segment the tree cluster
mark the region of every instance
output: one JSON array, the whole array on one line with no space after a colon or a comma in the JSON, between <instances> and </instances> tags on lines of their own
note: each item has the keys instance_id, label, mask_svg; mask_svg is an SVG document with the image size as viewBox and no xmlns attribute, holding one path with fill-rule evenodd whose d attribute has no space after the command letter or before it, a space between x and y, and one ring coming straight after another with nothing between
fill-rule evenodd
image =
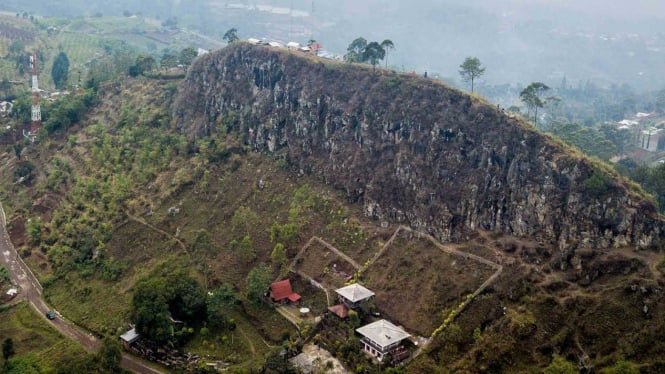
<instances>
[{"instance_id":1,"label":"tree cluster","mask_svg":"<svg viewBox=\"0 0 665 374\"><path fill-rule=\"evenodd\" d=\"M129 67L129 76L136 77L140 75L145 75L149 72L155 69L156 65L156 61L152 56L146 55L141 55L136 58L135 63Z\"/></svg>"},{"instance_id":2,"label":"tree cluster","mask_svg":"<svg viewBox=\"0 0 665 374\"><path fill-rule=\"evenodd\" d=\"M207 294L202 286L183 269L161 269L151 276L136 283L132 300L132 317L140 334L160 344L182 345L191 335L193 330L190 326L206 325L215 329L235 329L235 323L232 319L228 318L228 314L233 307L239 303L234 288L228 284L224 284ZM184 322L184 326L180 326L176 321Z\"/></svg>"},{"instance_id":3,"label":"tree cluster","mask_svg":"<svg viewBox=\"0 0 665 374\"><path fill-rule=\"evenodd\" d=\"M198 54L197 50L192 47L187 47L179 52L170 50L170 49L165 50L160 60L160 67L165 69L178 67L180 65L185 66L189 66L197 56Z\"/></svg>"},{"instance_id":4,"label":"tree cluster","mask_svg":"<svg viewBox=\"0 0 665 374\"><path fill-rule=\"evenodd\" d=\"M566 142L578 148L588 155L595 156L606 161L618 154L622 153L628 146L631 138L629 134L629 130L620 130L610 124L606 124L602 125L598 128L591 126L584 126L574 123L554 123L551 128L551 132Z\"/></svg>"},{"instance_id":5,"label":"tree cluster","mask_svg":"<svg viewBox=\"0 0 665 374\"><path fill-rule=\"evenodd\" d=\"M386 57L386 67L387 65L387 51L393 49L394 49L394 44L391 40L387 39L380 43L373 41L368 43L362 36L352 41L348 47L347 52L344 57L345 61L349 62L366 63L370 63L374 68L382 60Z\"/></svg>"},{"instance_id":6,"label":"tree cluster","mask_svg":"<svg viewBox=\"0 0 665 374\"><path fill-rule=\"evenodd\" d=\"M660 211L661 213L665 213L665 164L659 164L655 167L650 167L647 165L637 165L633 162L627 160L619 162L618 168L632 179L638 183L648 192L654 195Z\"/></svg>"},{"instance_id":7,"label":"tree cluster","mask_svg":"<svg viewBox=\"0 0 665 374\"><path fill-rule=\"evenodd\" d=\"M154 276L140 280L135 287L132 300L132 315L138 333L160 344L171 343L184 343L183 333L177 334L175 320L180 320L188 324L200 323L206 319L206 294L198 282L183 271L177 270L173 273Z\"/></svg>"}]
</instances>

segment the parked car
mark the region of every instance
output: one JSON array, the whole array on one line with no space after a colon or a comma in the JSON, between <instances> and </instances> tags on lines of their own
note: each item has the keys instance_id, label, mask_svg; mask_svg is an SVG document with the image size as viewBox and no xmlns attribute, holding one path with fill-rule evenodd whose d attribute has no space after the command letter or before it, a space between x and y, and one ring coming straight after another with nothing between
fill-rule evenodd
<instances>
[{"instance_id":1,"label":"parked car","mask_svg":"<svg viewBox=\"0 0 665 374\"><path fill-rule=\"evenodd\" d=\"M46 312L46 317L50 320L54 320L56 317L55 313L53 311L50 311Z\"/></svg>"}]
</instances>

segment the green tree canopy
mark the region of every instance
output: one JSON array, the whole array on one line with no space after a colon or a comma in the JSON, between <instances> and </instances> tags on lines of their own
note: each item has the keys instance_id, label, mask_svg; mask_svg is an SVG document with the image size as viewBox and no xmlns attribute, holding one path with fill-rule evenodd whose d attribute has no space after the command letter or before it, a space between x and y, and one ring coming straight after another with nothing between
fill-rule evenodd
<instances>
[{"instance_id":1,"label":"green tree canopy","mask_svg":"<svg viewBox=\"0 0 665 374\"><path fill-rule=\"evenodd\" d=\"M395 49L394 43L389 39L386 39L382 41L380 45L385 51L385 59L386 69L388 66L388 51L391 50Z\"/></svg>"},{"instance_id":2,"label":"green tree canopy","mask_svg":"<svg viewBox=\"0 0 665 374\"><path fill-rule=\"evenodd\" d=\"M152 276L141 280L136 284L132 300L132 316L138 332L156 342L163 343L174 340L174 327L172 317L188 323L197 323L203 321L206 317L206 297L205 292L197 281L183 271L176 270L164 275Z\"/></svg>"},{"instance_id":3,"label":"green tree canopy","mask_svg":"<svg viewBox=\"0 0 665 374\"><path fill-rule=\"evenodd\" d=\"M576 374L580 372L576 365L568 361L564 357L554 354L552 362L543 370L543 374Z\"/></svg>"},{"instance_id":4,"label":"green tree canopy","mask_svg":"<svg viewBox=\"0 0 665 374\"><path fill-rule=\"evenodd\" d=\"M192 47L188 47L183 49L180 53L179 59L180 63L186 66L189 66L197 56L198 54L197 50Z\"/></svg>"},{"instance_id":5,"label":"green tree canopy","mask_svg":"<svg viewBox=\"0 0 665 374\"><path fill-rule=\"evenodd\" d=\"M56 57L53 64L51 72L52 78L56 88L61 89L65 88L67 83L70 63L67 54L64 52L60 52Z\"/></svg>"},{"instance_id":6,"label":"green tree canopy","mask_svg":"<svg viewBox=\"0 0 665 374\"><path fill-rule=\"evenodd\" d=\"M539 82L534 82L522 90L520 94L520 99L524 102L528 109L527 116L533 109L534 113L534 122L537 126L537 114L538 108L543 108L545 101L541 98L544 92L550 89L548 86L543 83Z\"/></svg>"},{"instance_id":7,"label":"green tree canopy","mask_svg":"<svg viewBox=\"0 0 665 374\"><path fill-rule=\"evenodd\" d=\"M480 60L476 57L467 57L464 61L460 66L459 72L462 78L466 82L471 82L471 92L474 92L474 80L484 74L485 68L481 66Z\"/></svg>"},{"instance_id":8,"label":"green tree canopy","mask_svg":"<svg viewBox=\"0 0 665 374\"><path fill-rule=\"evenodd\" d=\"M223 40L230 44L239 40L238 33L237 35L238 30L236 28L232 28L228 30L227 30L223 36Z\"/></svg>"},{"instance_id":9,"label":"green tree canopy","mask_svg":"<svg viewBox=\"0 0 665 374\"><path fill-rule=\"evenodd\" d=\"M13 40L8 49L9 53L11 56L16 57L23 54L25 49L25 45L23 41L16 39L17 40Z\"/></svg>"},{"instance_id":10,"label":"green tree canopy","mask_svg":"<svg viewBox=\"0 0 665 374\"><path fill-rule=\"evenodd\" d=\"M622 132L617 134L618 130L614 127L613 129L601 127L600 131L595 128L583 126L575 123L564 123L560 124L555 124L552 128L552 132L563 140L577 147L585 153L589 155L595 156L607 161L618 153L619 145L623 146L628 135ZM624 134L625 138L620 137Z\"/></svg>"},{"instance_id":11,"label":"green tree canopy","mask_svg":"<svg viewBox=\"0 0 665 374\"><path fill-rule=\"evenodd\" d=\"M363 61L369 62L372 66L374 70L379 61L385 57L385 51L378 42L370 42L365 48L362 53L363 53Z\"/></svg>"},{"instance_id":12,"label":"green tree canopy","mask_svg":"<svg viewBox=\"0 0 665 374\"><path fill-rule=\"evenodd\" d=\"M152 56L148 55L141 55L137 57L134 65L130 66L129 70L129 74L132 76L144 75L149 72L155 69L156 65L156 61Z\"/></svg>"},{"instance_id":13,"label":"green tree canopy","mask_svg":"<svg viewBox=\"0 0 665 374\"><path fill-rule=\"evenodd\" d=\"M364 51L368 44L366 39L362 37L358 37L350 43L347 48L347 52L344 56L345 61L350 62L365 62L364 56Z\"/></svg>"},{"instance_id":14,"label":"green tree canopy","mask_svg":"<svg viewBox=\"0 0 665 374\"><path fill-rule=\"evenodd\" d=\"M215 328L221 328L229 326L228 314L233 307L239 303L235 290L232 285L225 283L210 293L207 299L207 314L208 326Z\"/></svg>"},{"instance_id":15,"label":"green tree canopy","mask_svg":"<svg viewBox=\"0 0 665 374\"><path fill-rule=\"evenodd\" d=\"M12 356L15 354L14 344L12 338L6 338L3 342L2 346L3 356L4 360L6 361Z\"/></svg>"},{"instance_id":16,"label":"green tree canopy","mask_svg":"<svg viewBox=\"0 0 665 374\"><path fill-rule=\"evenodd\" d=\"M166 69L173 68L177 67L179 60L179 56L173 51L168 49L166 50L165 50L161 58L160 59L160 67Z\"/></svg>"},{"instance_id":17,"label":"green tree canopy","mask_svg":"<svg viewBox=\"0 0 665 374\"><path fill-rule=\"evenodd\" d=\"M264 264L260 264L260 265L252 269L249 273L246 279L246 296L249 301L255 304L259 304L263 298L263 294L267 291L272 281L272 276L270 268Z\"/></svg>"},{"instance_id":18,"label":"green tree canopy","mask_svg":"<svg viewBox=\"0 0 665 374\"><path fill-rule=\"evenodd\" d=\"M118 372L121 370L120 365L122 358L122 347L120 343L117 339L107 337L102 340L102 344L97 356L102 367L112 372Z\"/></svg>"},{"instance_id":19,"label":"green tree canopy","mask_svg":"<svg viewBox=\"0 0 665 374\"><path fill-rule=\"evenodd\" d=\"M132 318L136 326L138 333L160 344L168 342L173 336L173 324L170 319L171 315L168 308L168 303L164 294L166 289L166 281L162 278L149 278L138 283L134 292L132 302Z\"/></svg>"}]
</instances>

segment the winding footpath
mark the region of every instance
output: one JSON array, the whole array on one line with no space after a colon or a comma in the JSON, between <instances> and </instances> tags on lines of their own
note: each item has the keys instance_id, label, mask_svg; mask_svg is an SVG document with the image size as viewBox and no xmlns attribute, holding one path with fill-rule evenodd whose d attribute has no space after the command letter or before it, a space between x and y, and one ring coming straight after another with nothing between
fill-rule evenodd
<instances>
[{"instance_id":1,"label":"winding footpath","mask_svg":"<svg viewBox=\"0 0 665 374\"><path fill-rule=\"evenodd\" d=\"M57 316L54 320L48 320L45 316L46 312L51 310L42 297L42 286L29 268L19 256L10 239L6 229L6 218L4 210L0 202L0 265L4 265L8 269L13 282L21 289L16 301L23 300L27 302L47 321L56 329L66 336L82 345L84 349L90 353L96 352L101 347L101 342L91 334L85 332L56 312ZM142 360L127 353L123 353L121 364L124 369L141 374L160 374L161 372L145 364Z\"/></svg>"}]
</instances>

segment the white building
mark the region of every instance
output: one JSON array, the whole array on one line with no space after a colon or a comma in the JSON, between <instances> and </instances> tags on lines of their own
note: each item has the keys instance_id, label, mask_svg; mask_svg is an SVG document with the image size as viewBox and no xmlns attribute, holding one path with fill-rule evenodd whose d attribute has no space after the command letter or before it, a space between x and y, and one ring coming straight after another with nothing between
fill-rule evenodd
<instances>
[{"instance_id":1,"label":"white building","mask_svg":"<svg viewBox=\"0 0 665 374\"><path fill-rule=\"evenodd\" d=\"M401 342L406 339L412 336L399 327L386 320L383 319L356 329L356 331L363 336L362 341L364 350L374 357L379 361L382 361L385 355L395 351L399 351L402 347Z\"/></svg>"},{"instance_id":2,"label":"white building","mask_svg":"<svg viewBox=\"0 0 665 374\"><path fill-rule=\"evenodd\" d=\"M340 296L340 301L349 308L352 309L359 307L361 303L369 299L375 295L375 293L357 283L355 283L350 285L340 288L334 291Z\"/></svg>"}]
</instances>

